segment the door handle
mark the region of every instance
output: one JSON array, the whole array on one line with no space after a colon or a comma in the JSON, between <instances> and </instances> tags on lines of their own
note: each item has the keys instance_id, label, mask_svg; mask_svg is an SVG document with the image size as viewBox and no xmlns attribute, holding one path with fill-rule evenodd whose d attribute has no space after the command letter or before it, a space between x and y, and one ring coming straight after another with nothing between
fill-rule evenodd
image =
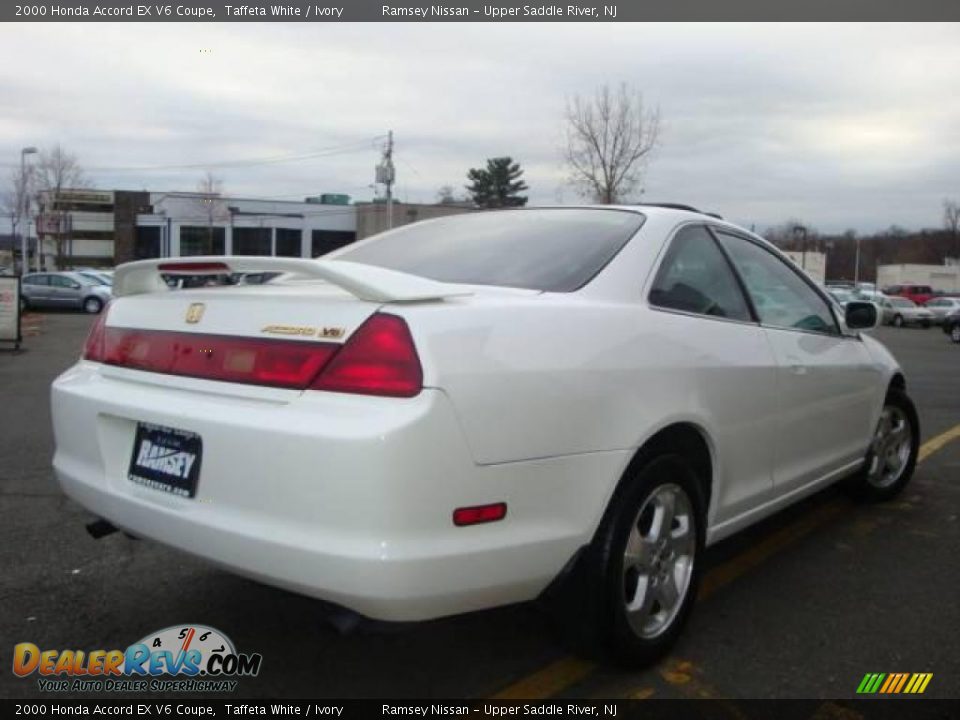
<instances>
[{"instance_id":1,"label":"door handle","mask_svg":"<svg viewBox=\"0 0 960 720\"><path fill-rule=\"evenodd\" d=\"M797 375L806 375L808 371L808 366L801 361L797 356L787 356L786 359L790 373Z\"/></svg>"}]
</instances>

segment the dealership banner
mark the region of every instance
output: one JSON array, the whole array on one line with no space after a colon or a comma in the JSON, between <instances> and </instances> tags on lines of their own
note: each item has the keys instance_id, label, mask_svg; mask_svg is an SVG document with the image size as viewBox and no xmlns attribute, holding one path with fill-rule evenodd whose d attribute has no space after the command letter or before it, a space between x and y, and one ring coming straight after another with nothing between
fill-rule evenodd
<instances>
[{"instance_id":1,"label":"dealership banner","mask_svg":"<svg viewBox=\"0 0 960 720\"><path fill-rule=\"evenodd\" d=\"M1 21L58 22L108 21L127 22L235 22L239 21L314 22L579 22L674 21L937 21L960 19L960 3L956 0L917 0L907 3L896 0L806 0L801 3L778 3L767 0L685 0L657 1L553 3L485 2L454 0L436 4L363 0L335 3L299 1L270 3L253 1L230 3L197 1L189 4L80 0L64 0L60 2L34 2L26 4L1 4L0 17Z\"/></svg>"},{"instance_id":2,"label":"dealership banner","mask_svg":"<svg viewBox=\"0 0 960 720\"><path fill-rule=\"evenodd\" d=\"M0 341L11 342L18 346L21 341L20 314L20 278L12 276L0 276Z\"/></svg>"},{"instance_id":3,"label":"dealership banner","mask_svg":"<svg viewBox=\"0 0 960 720\"><path fill-rule=\"evenodd\" d=\"M153 699L61 700L45 698L40 700L0 700L0 708L6 707L8 716L48 718L106 716L160 720L171 717L214 718L341 718L346 720L364 718L450 718L454 717L505 718L613 718L619 720L676 720L680 718L704 718L757 720L786 715L791 718L839 718L907 720L959 717L960 700L885 703L872 701L778 700L615 700L572 701L566 700L508 701L413 699L379 700L249 700L241 699L215 700Z\"/></svg>"}]
</instances>

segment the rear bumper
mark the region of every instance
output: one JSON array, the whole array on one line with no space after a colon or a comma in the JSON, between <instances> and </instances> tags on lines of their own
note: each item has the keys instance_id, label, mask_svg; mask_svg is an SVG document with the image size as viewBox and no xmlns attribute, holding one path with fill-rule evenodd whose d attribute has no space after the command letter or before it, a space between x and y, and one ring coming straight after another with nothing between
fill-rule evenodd
<instances>
[{"instance_id":1,"label":"rear bumper","mask_svg":"<svg viewBox=\"0 0 960 720\"><path fill-rule=\"evenodd\" d=\"M223 383L177 379L177 387L166 386L164 377L80 363L57 379L51 392L56 447L53 465L64 492L92 512L135 535L164 543L258 580L340 604L368 616L386 620L419 620L530 599L538 594L591 535L624 460L620 453L599 453L483 467L474 465L447 395L429 388L413 399L389 400L331 393L253 392L245 397L223 395ZM196 498L185 499L137 485L126 479L138 420L200 433L204 449ZM456 507L504 501L510 507L505 521L466 528L453 527L451 514Z\"/></svg>"}]
</instances>

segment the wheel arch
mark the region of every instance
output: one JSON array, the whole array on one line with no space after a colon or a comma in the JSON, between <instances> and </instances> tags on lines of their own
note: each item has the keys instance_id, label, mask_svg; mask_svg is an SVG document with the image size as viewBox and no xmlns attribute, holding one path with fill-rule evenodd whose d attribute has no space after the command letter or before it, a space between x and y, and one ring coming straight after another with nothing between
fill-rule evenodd
<instances>
[{"instance_id":1,"label":"wheel arch","mask_svg":"<svg viewBox=\"0 0 960 720\"><path fill-rule=\"evenodd\" d=\"M700 479L705 520L709 521L711 504L715 489L717 461L715 447L709 434L701 424L690 420L677 420L657 429L642 442L633 454L617 482L605 505L602 517L595 530L595 534L600 530L615 507L621 494L639 468L656 456L670 452L676 452L689 460Z\"/></svg>"},{"instance_id":2,"label":"wheel arch","mask_svg":"<svg viewBox=\"0 0 960 720\"><path fill-rule=\"evenodd\" d=\"M896 371L891 378L887 389L896 389L905 392L906 390L906 379L902 372Z\"/></svg>"}]
</instances>

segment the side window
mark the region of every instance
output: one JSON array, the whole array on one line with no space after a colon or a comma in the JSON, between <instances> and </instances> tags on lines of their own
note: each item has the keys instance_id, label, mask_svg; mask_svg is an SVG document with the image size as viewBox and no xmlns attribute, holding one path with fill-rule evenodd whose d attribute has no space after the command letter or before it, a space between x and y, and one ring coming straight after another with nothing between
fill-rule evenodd
<instances>
[{"instance_id":1,"label":"side window","mask_svg":"<svg viewBox=\"0 0 960 720\"><path fill-rule=\"evenodd\" d=\"M45 286L49 285L49 276L45 275L34 275L24 279L24 284L36 286Z\"/></svg>"},{"instance_id":2,"label":"side window","mask_svg":"<svg viewBox=\"0 0 960 720\"><path fill-rule=\"evenodd\" d=\"M655 306L710 316L746 321L752 320L745 298L726 259L708 231L703 226L690 226L680 230L673 239L661 265L649 296L650 303Z\"/></svg>"},{"instance_id":3,"label":"side window","mask_svg":"<svg viewBox=\"0 0 960 720\"><path fill-rule=\"evenodd\" d=\"M50 279L50 284L56 287L66 288L71 287L74 283L74 281L66 277L62 276L52 276Z\"/></svg>"},{"instance_id":4,"label":"side window","mask_svg":"<svg viewBox=\"0 0 960 720\"><path fill-rule=\"evenodd\" d=\"M718 231L718 238L731 257L747 288L762 323L769 326L835 334L840 333L827 301L820 297L792 268L771 252L748 240Z\"/></svg>"}]
</instances>

